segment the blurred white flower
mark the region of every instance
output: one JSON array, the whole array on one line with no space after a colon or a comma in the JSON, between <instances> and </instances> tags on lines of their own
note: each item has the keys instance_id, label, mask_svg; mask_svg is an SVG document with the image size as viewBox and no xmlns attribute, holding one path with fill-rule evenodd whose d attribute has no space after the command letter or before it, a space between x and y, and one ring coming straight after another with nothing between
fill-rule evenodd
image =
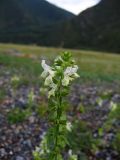
<instances>
[{"instance_id":1,"label":"blurred white flower","mask_svg":"<svg viewBox=\"0 0 120 160\"><path fill-rule=\"evenodd\" d=\"M73 150L69 149L68 153L71 157L72 153L72 151Z\"/></svg>"},{"instance_id":2,"label":"blurred white flower","mask_svg":"<svg viewBox=\"0 0 120 160\"><path fill-rule=\"evenodd\" d=\"M40 148L38 147L36 147L35 150L36 152L40 152Z\"/></svg>"},{"instance_id":3,"label":"blurred white flower","mask_svg":"<svg viewBox=\"0 0 120 160\"><path fill-rule=\"evenodd\" d=\"M57 85L53 83L51 86L51 89L48 93L48 98L52 97L50 96L55 96L55 92L57 89Z\"/></svg>"},{"instance_id":4,"label":"blurred white flower","mask_svg":"<svg viewBox=\"0 0 120 160\"><path fill-rule=\"evenodd\" d=\"M20 78L19 77L15 75L15 77L14 75L11 79L12 82L14 82L20 81Z\"/></svg>"},{"instance_id":5,"label":"blurred white flower","mask_svg":"<svg viewBox=\"0 0 120 160\"><path fill-rule=\"evenodd\" d=\"M44 85L49 87L50 89L48 93L48 98L52 97L50 96L55 96L55 92L57 88L57 84L56 86L53 81L53 77L55 76L55 71L51 70L53 69L45 63L45 60L42 60L42 66L44 70L41 76L44 78L46 78L44 84Z\"/></svg>"},{"instance_id":6,"label":"blurred white flower","mask_svg":"<svg viewBox=\"0 0 120 160\"><path fill-rule=\"evenodd\" d=\"M43 134L41 136L42 139L39 147L36 147L35 151L34 152L34 153L38 153L40 155L44 155L42 154L49 153L50 152L47 146L47 143L46 132L43 132Z\"/></svg>"},{"instance_id":7,"label":"blurred white flower","mask_svg":"<svg viewBox=\"0 0 120 160\"><path fill-rule=\"evenodd\" d=\"M47 78L45 80L45 86L48 86L50 89L48 93L48 98L52 97L50 96L55 96L55 91L57 90L57 86L58 85L54 84L53 79L55 75L56 71L53 71L52 67L51 67L45 63L45 60L42 60L42 64L41 64L44 70L41 75L43 78ZM67 67L65 71L64 72L64 76L62 80L62 85L65 86L69 85L70 81L74 80L76 78L80 76L76 73L78 69L78 67L79 66L75 65L72 67ZM63 61L61 57L59 55L55 61L57 62L59 60ZM58 67L59 70L60 66L59 66L55 66Z\"/></svg>"},{"instance_id":8,"label":"blurred white flower","mask_svg":"<svg viewBox=\"0 0 120 160\"><path fill-rule=\"evenodd\" d=\"M35 97L35 95L33 91L34 90L31 90L28 95L28 98L30 102L34 101Z\"/></svg>"},{"instance_id":9,"label":"blurred white flower","mask_svg":"<svg viewBox=\"0 0 120 160\"><path fill-rule=\"evenodd\" d=\"M72 130L72 126L71 122L67 122L66 125L66 129L71 132Z\"/></svg>"},{"instance_id":10,"label":"blurred white flower","mask_svg":"<svg viewBox=\"0 0 120 160\"><path fill-rule=\"evenodd\" d=\"M47 86L51 86L49 85L53 84L52 76L50 74L45 80L45 81L44 85Z\"/></svg>"},{"instance_id":11,"label":"blurred white flower","mask_svg":"<svg viewBox=\"0 0 120 160\"><path fill-rule=\"evenodd\" d=\"M72 81L74 79L68 76L64 76L64 79L62 81L62 85L64 86L68 86L70 81Z\"/></svg>"},{"instance_id":12,"label":"blurred white flower","mask_svg":"<svg viewBox=\"0 0 120 160\"><path fill-rule=\"evenodd\" d=\"M72 150L70 149L68 152L70 159L71 160L77 160L77 155L72 154Z\"/></svg>"},{"instance_id":13,"label":"blurred white flower","mask_svg":"<svg viewBox=\"0 0 120 160\"><path fill-rule=\"evenodd\" d=\"M64 73L64 75L66 75L71 76L77 72L78 68L78 66L76 65L73 67L67 67Z\"/></svg>"},{"instance_id":14,"label":"blurred white flower","mask_svg":"<svg viewBox=\"0 0 120 160\"><path fill-rule=\"evenodd\" d=\"M117 106L117 104L112 101L110 104L111 111L112 111L116 110Z\"/></svg>"},{"instance_id":15,"label":"blurred white flower","mask_svg":"<svg viewBox=\"0 0 120 160\"><path fill-rule=\"evenodd\" d=\"M102 106L103 102L102 98L98 98L98 100L97 101L99 106Z\"/></svg>"},{"instance_id":16,"label":"blurred white flower","mask_svg":"<svg viewBox=\"0 0 120 160\"><path fill-rule=\"evenodd\" d=\"M51 75L51 77L54 77L55 72L52 70L52 68L45 63L45 59L44 61L43 59L41 64L44 70L41 75L41 77L45 78L49 75Z\"/></svg>"},{"instance_id":17,"label":"blurred white flower","mask_svg":"<svg viewBox=\"0 0 120 160\"><path fill-rule=\"evenodd\" d=\"M80 76L76 73L78 69L78 66L76 65L73 67L67 67L65 71L64 72L64 77L62 81L62 85L65 86L69 85L70 81L74 80L76 78Z\"/></svg>"}]
</instances>

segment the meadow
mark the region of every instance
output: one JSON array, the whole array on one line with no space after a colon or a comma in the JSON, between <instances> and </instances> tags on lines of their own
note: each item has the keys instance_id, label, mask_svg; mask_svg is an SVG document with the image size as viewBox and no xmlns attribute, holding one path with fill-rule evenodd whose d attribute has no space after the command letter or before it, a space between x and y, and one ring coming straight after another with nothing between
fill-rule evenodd
<instances>
[{"instance_id":1,"label":"meadow","mask_svg":"<svg viewBox=\"0 0 120 160\"><path fill-rule=\"evenodd\" d=\"M26 68L28 72L35 74L40 74L41 70L40 63L42 59L46 59L51 60L62 51L68 51L72 53L79 66L79 71L81 76L81 80L106 81L119 81L120 79L120 55L116 54L111 54L102 52L98 52L79 50L74 50L55 48L49 48L34 46L19 45L9 44L0 44L0 62L3 63L7 64L9 67L14 68L13 65L17 67L24 67L25 70Z\"/></svg>"},{"instance_id":2,"label":"meadow","mask_svg":"<svg viewBox=\"0 0 120 160\"><path fill-rule=\"evenodd\" d=\"M48 103L47 94L43 87L43 80L40 76L43 70L41 66L41 62L44 58L48 64L52 64L54 58L62 52L67 51L71 52L79 67L78 72L80 76L73 84L70 90L70 92L67 98L66 110L68 119L73 125L72 132L67 134L68 138L69 144L63 153L64 157L64 160L68 160L68 151L71 149L77 156L79 160L120 160L120 55L113 53L109 53L80 50L74 50L58 48L53 48L41 47L33 45L0 44L0 143L0 160L33 160L33 155L32 153L36 146L39 146L40 142L42 139L42 134L47 131L49 125L47 117L48 117Z\"/></svg>"}]
</instances>

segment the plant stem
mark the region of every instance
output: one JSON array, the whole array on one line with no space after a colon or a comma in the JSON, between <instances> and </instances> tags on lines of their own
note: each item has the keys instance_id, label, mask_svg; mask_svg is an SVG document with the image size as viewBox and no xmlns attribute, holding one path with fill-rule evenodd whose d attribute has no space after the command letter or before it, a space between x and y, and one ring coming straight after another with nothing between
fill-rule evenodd
<instances>
[{"instance_id":1,"label":"plant stem","mask_svg":"<svg viewBox=\"0 0 120 160\"><path fill-rule=\"evenodd\" d=\"M61 90L61 79L63 78L60 78L59 87L59 93L57 97L58 104L57 107L57 113L56 126L56 132L55 145L55 149L58 145L58 140L59 130L60 125L59 121L60 123L61 111L62 111L61 108L62 103ZM57 158L57 154L56 152L55 160L59 159Z\"/></svg>"}]
</instances>

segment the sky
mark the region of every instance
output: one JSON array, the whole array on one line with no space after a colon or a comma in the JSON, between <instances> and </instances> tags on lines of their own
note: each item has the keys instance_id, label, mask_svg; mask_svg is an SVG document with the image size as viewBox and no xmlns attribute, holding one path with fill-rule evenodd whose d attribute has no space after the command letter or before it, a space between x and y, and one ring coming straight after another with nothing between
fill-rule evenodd
<instances>
[{"instance_id":1,"label":"sky","mask_svg":"<svg viewBox=\"0 0 120 160\"><path fill-rule=\"evenodd\" d=\"M100 0L46 0L56 5L65 9L74 13L74 14L78 14L79 13L87 8L88 8L98 3Z\"/></svg>"}]
</instances>

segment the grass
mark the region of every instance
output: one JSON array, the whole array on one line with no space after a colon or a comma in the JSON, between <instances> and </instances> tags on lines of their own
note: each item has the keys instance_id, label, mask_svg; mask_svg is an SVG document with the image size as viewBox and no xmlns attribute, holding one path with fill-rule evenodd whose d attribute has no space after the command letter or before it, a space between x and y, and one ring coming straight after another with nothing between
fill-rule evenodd
<instances>
[{"instance_id":1,"label":"grass","mask_svg":"<svg viewBox=\"0 0 120 160\"><path fill-rule=\"evenodd\" d=\"M0 44L0 64L4 64L6 67L6 69L10 68L11 70L16 69L20 69L18 70L23 72L26 77L30 77L34 79L34 75L37 79L40 74L42 70L41 69L40 63L41 59L49 59L51 60L58 54L62 51L65 51L65 49L58 48L54 48L40 47L32 45L24 45L4 44ZM112 54L100 52L87 51L81 50L74 50L66 49L66 51L71 51L74 56L75 60L76 59L80 69L79 70L81 77L81 81L89 81L87 80L94 81L108 81L106 82L120 81L120 55L116 54ZM19 56L14 56L17 55Z\"/></svg>"},{"instance_id":2,"label":"grass","mask_svg":"<svg viewBox=\"0 0 120 160\"><path fill-rule=\"evenodd\" d=\"M4 66L4 70L0 70L0 75L4 75L4 72L8 72L13 76L17 75L20 79L19 86L20 84L37 83L37 80L39 84L39 78L40 74L42 71L42 69L40 63L37 62L32 60L32 59L24 57L25 58L21 57L17 57L15 56L2 53L0 53L0 64Z\"/></svg>"}]
</instances>

